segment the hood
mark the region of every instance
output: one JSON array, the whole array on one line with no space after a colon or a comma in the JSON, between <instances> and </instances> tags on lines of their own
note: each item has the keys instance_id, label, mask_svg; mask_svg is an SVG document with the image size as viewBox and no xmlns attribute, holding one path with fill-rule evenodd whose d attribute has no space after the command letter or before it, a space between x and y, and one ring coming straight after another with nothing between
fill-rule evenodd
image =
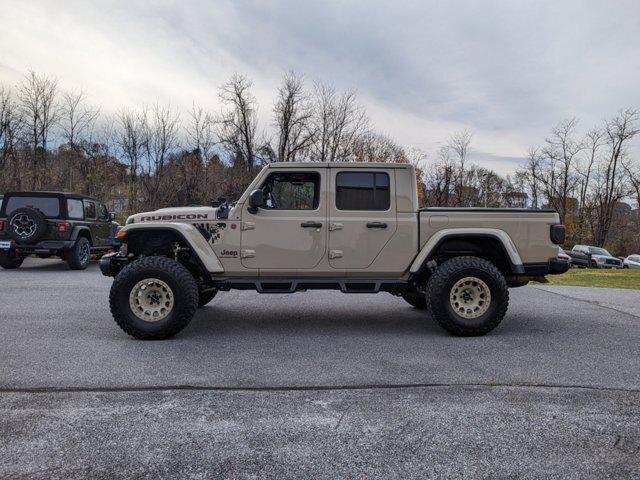
<instances>
[{"instance_id":1,"label":"hood","mask_svg":"<svg viewBox=\"0 0 640 480\"><path fill-rule=\"evenodd\" d=\"M149 222L191 222L195 223L202 222L209 222L216 219L219 208L215 207L200 206L196 207L176 207L159 209L154 211L144 212L132 215L127 218L126 224Z\"/></svg>"}]
</instances>

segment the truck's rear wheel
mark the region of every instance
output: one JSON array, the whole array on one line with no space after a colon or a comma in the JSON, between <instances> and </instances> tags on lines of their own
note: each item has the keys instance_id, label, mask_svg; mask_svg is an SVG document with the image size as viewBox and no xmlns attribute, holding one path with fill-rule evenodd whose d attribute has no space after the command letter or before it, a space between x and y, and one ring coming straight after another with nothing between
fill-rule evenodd
<instances>
[{"instance_id":1,"label":"truck's rear wheel","mask_svg":"<svg viewBox=\"0 0 640 480\"><path fill-rule=\"evenodd\" d=\"M196 281L188 270L181 264L167 257L152 256L140 259L128 265L115 277L110 294L110 308L115 321L128 334L139 339L164 339L175 335L187 326L195 313L198 303L198 291Z\"/></svg>"},{"instance_id":2,"label":"truck's rear wheel","mask_svg":"<svg viewBox=\"0 0 640 480\"><path fill-rule=\"evenodd\" d=\"M417 309L423 310L428 308L426 295L420 292L406 292L401 295L404 300L412 306Z\"/></svg>"},{"instance_id":3,"label":"truck's rear wheel","mask_svg":"<svg viewBox=\"0 0 640 480\"><path fill-rule=\"evenodd\" d=\"M454 335L463 336L472 336L483 335L494 329L503 319L507 311L509 297L507 284L501 272L490 262L477 257L463 256L448 260L438 267L428 282L427 297L434 319L445 329Z\"/></svg>"}]
</instances>

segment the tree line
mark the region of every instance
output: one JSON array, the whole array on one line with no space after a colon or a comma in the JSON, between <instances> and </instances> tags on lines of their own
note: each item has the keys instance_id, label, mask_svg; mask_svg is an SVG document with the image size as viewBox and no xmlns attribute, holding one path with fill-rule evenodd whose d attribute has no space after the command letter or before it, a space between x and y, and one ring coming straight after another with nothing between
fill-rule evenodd
<instances>
[{"instance_id":1,"label":"tree line","mask_svg":"<svg viewBox=\"0 0 640 480\"><path fill-rule=\"evenodd\" d=\"M353 90L341 91L322 82L306 82L302 76L292 72L284 74L270 109L269 123L259 125L258 103L252 92L252 83L247 77L236 74L218 88L220 111L212 112L195 103L190 111L182 116L172 107L159 104L137 108L124 107L108 116L89 103L83 90L64 91L56 79L31 71L15 86L0 85L0 191L21 190L70 190L98 197L128 213L169 206L210 203L216 197L238 198L261 166L271 162L317 161L398 162L417 166L420 204L430 206L554 208L568 228L570 242L606 245L621 253L640 250L640 164L629 153L629 143L638 133L638 111L627 109L580 137L576 119L564 120L552 129L542 145L530 149L526 162L511 175L502 176L469 160L473 137L469 131L454 132L432 158L419 149L407 149L387 136L376 131Z\"/></svg>"}]
</instances>

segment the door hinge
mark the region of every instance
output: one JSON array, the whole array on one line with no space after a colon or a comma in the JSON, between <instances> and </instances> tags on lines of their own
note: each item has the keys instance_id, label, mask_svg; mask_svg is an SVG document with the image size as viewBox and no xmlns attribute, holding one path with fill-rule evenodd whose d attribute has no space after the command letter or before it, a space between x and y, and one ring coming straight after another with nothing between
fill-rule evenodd
<instances>
[{"instance_id":1,"label":"door hinge","mask_svg":"<svg viewBox=\"0 0 640 480\"><path fill-rule=\"evenodd\" d=\"M241 230L245 231L246 230L251 230L255 229L255 223L251 222L242 222L241 226Z\"/></svg>"},{"instance_id":2,"label":"door hinge","mask_svg":"<svg viewBox=\"0 0 640 480\"><path fill-rule=\"evenodd\" d=\"M339 250L330 250L328 255L329 259L331 259L342 258L343 254L343 251Z\"/></svg>"},{"instance_id":3,"label":"door hinge","mask_svg":"<svg viewBox=\"0 0 640 480\"><path fill-rule=\"evenodd\" d=\"M251 258L255 257L255 250L246 249L242 249L244 250L241 250L241 258Z\"/></svg>"},{"instance_id":4,"label":"door hinge","mask_svg":"<svg viewBox=\"0 0 640 480\"><path fill-rule=\"evenodd\" d=\"M340 230L343 228L343 224L341 223L330 223L329 230L331 231Z\"/></svg>"}]
</instances>

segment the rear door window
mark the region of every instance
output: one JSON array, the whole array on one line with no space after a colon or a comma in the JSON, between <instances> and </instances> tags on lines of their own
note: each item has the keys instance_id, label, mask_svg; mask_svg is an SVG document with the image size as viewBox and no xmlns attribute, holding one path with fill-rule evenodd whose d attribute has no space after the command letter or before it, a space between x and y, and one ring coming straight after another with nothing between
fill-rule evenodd
<instances>
[{"instance_id":1,"label":"rear door window","mask_svg":"<svg viewBox=\"0 0 640 480\"><path fill-rule=\"evenodd\" d=\"M7 215L19 208L31 208L39 210L45 217L59 217L60 213L60 201L58 197L14 196L6 199L6 211Z\"/></svg>"},{"instance_id":2,"label":"rear door window","mask_svg":"<svg viewBox=\"0 0 640 480\"><path fill-rule=\"evenodd\" d=\"M95 220L97 217L97 211L95 202L86 200L84 200L84 210L85 218Z\"/></svg>"},{"instance_id":3,"label":"rear door window","mask_svg":"<svg viewBox=\"0 0 640 480\"><path fill-rule=\"evenodd\" d=\"M390 182L388 173L372 172L341 172L336 175L336 207L338 210L379 211L387 211L390 207Z\"/></svg>"},{"instance_id":4,"label":"rear door window","mask_svg":"<svg viewBox=\"0 0 640 480\"><path fill-rule=\"evenodd\" d=\"M82 201L77 199L68 199L67 201L68 219L77 219L82 220L84 217L84 210Z\"/></svg>"}]
</instances>

